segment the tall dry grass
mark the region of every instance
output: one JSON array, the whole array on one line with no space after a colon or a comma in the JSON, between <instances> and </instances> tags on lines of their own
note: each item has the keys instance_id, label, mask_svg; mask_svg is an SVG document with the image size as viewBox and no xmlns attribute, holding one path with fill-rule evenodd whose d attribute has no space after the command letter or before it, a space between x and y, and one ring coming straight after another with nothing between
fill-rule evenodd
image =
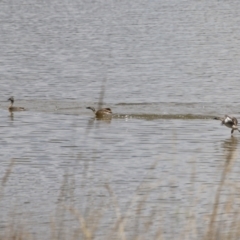
<instances>
[{"instance_id":1,"label":"tall dry grass","mask_svg":"<svg viewBox=\"0 0 240 240\"><path fill-rule=\"evenodd\" d=\"M49 228L50 235L49 240L124 240L163 240L168 239L187 240L219 240L223 239L234 240L240 239L240 216L239 212L240 200L240 194L231 194L228 196L223 192L226 188L235 193L240 193L240 186L238 183L227 181L237 157L237 142L233 138L227 145L227 152L225 162L221 171L219 171L220 179L214 198L213 204L210 199L207 207L208 215L199 215L199 195L192 199L192 204L184 210L184 216L178 219L178 211L170 219L173 221L166 221L166 210L161 208L165 206L160 205L155 208L151 209L148 201L152 194L156 194L156 189L159 190L161 199L161 181L150 182L149 180L159 162L154 163L145 175L145 177L132 194L126 203L125 207L120 206L122 199L119 199L110 183L106 184L102 187L105 192L107 197L102 201L96 201L93 196L86 200L88 206L82 209L66 201L75 194L71 191L74 181L69 174L65 174L61 189L59 189L59 201L55 213L50 213L49 217L50 221ZM0 240L45 240L47 236L38 236L34 235L29 231L27 226L13 220L6 228L0 230ZM0 201L4 196L4 189L14 167L14 161L11 161L1 181L0 192ZM106 80L104 80L100 94L98 108L102 108L105 91ZM190 181L193 187L197 172L193 163L193 169ZM66 217L71 217L74 223L69 225L66 221ZM175 188L171 188L170 196L177 194ZM85 135L87 137L91 128L87 126ZM224 203L220 200L223 196L225 198ZM78 199L81 204L82 199ZM114 215L110 215L113 211Z\"/></svg>"},{"instance_id":2,"label":"tall dry grass","mask_svg":"<svg viewBox=\"0 0 240 240\"><path fill-rule=\"evenodd\" d=\"M210 201L211 210L207 216L198 216L198 202L194 201L194 208L186 209L186 221L182 224L182 228L176 228L175 223L170 223L166 226L164 214L161 216L159 212L151 211L146 215L146 210L148 207L150 194L161 185L161 181L157 182L142 181L127 202L126 208L121 208L120 203L121 199L118 199L110 183L103 186L108 195L107 202L99 202L89 198L87 209L82 210L64 200L70 193L70 187L73 183L69 174L65 175L59 195L60 200L54 217L49 216L51 223L48 228L51 233L50 240L90 240L99 239L110 240L117 239L121 240L164 239L188 239L211 240L227 239L232 240L240 239L240 216L238 207L240 202L239 194L233 194L228 196L222 194L227 187L236 192L240 190L239 184L230 182L228 177L231 173L234 163L237 158L237 147L233 140L229 146L229 150L226 156L225 162L221 171L219 184L215 193L213 205ZM36 236L27 231L27 227L14 221L8 225L8 227L0 231L0 240L17 240L46 239L45 236ZM4 197L4 189L14 167L14 161L11 161L1 181L1 198ZM107 226L103 224L109 212L115 212L114 217ZM71 216L75 222L74 226L65 223L65 215ZM147 180L156 168L157 162L152 165L146 174ZM196 174L195 169L190 180L194 181ZM205 224L199 227L199 220ZM224 203L220 199L224 197ZM172 234L168 231L172 228Z\"/></svg>"}]
</instances>

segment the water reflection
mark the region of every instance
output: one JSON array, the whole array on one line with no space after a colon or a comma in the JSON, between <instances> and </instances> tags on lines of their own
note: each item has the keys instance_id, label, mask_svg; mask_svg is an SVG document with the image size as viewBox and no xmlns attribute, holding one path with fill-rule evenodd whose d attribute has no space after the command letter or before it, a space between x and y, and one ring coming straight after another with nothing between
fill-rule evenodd
<instances>
[{"instance_id":1,"label":"water reflection","mask_svg":"<svg viewBox=\"0 0 240 240\"><path fill-rule=\"evenodd\" d=\"M10 114L9 117L12 122L14 119L14 113L13 112L9 110Z\"/></svg>"},{"instance_id":2,"label":"water reflection","mask_svg":"<svg viewBox=\"0 0 240 240\"><path fill-rule=\"evenodd\" d=\"M100 125L101 124L110 124L112 119L113 118L101 118L93 117L95 118L90 118L88 121L86 128L86 130L85 135L87 136L90 130L94 128L95 124L94 124L96 121L96 125L97 129Z\"/></svg>"},{"instance_id":3,"label":"water reflection","mask_svg":"<svg viewBox=\"0 0 240 240\"><path fill-rule=\"evenodd\" d=\"M112 120L111 116L110 118L108 117L109 118L103 117L95 117L88 120L88 127L93 126L95 121L97 124L102 123L110 124Z\"/></svg>"},{"instance_id":4,"label":"water reflection","mask_svg":"<svg viewBox=\"0 0 240 240\"><path fill-rule=\"evenodd\" d=\"M226 160L229 161L234 158L234 157L236 154L238 146L239 139L233 136L231 136L231 137L225 140L222 145L224 151L226 156Z\"/></svg>"}]
</instances>

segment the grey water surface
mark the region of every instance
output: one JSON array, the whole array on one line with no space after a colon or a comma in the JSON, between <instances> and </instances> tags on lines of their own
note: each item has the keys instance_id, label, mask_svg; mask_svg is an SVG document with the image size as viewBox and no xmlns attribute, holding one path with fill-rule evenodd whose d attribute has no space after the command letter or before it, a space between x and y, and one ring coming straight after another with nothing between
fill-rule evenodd
<instances>
[{"instance_id":1,"label":"grey water surface","mask_svg":"<svg viewBox=\"0 0 240 240\"><path fill-rule=\"evenodd\" d=\"M2 189L0 203L1 211L0 226L3 230L14 221L22 224L28 232L41 239L47 239L51 234L51 224L60 218L64 219L64 227L70 231L74 228L75 216L59 216L58 206L73 206L83 214L89 206L89 198L97 204L104 202L107 209L101 224L106 227L117 218L113 209L109 212L110 196L105 186L110 186L118 200L121 211L125 212L138 187L142 184L155 184L146 203L146 215L153 211L161 217L166 235L176 239L188 213L194 210L196 219L201 225L205 216L209 215L225 161L231 154L235 160L231 173L232 182L240 181L238 158L240 136L237 131L232 138L229 130L212 117L228 114L240 118L239 92L240 88L239 70L240 60L240 28L239 1L176 0L162 1L96 1L58 0L47 1L25 0L0 1L0 85L1 89L0 106L0 176L4 176L12 161L11 173ZM97 106L102 92L103 106L112 108L114 117L108 121L94 119L91 111L86 106ZM15 96L15 105L25 107L27 111L9 113L7 99L11 96ZM105 239L104 231L99 230L99 239ZM130 204L130 218L136 214ZM139 190L138 195L144 194L145 188Z\"/></svg>"}]
</instances>

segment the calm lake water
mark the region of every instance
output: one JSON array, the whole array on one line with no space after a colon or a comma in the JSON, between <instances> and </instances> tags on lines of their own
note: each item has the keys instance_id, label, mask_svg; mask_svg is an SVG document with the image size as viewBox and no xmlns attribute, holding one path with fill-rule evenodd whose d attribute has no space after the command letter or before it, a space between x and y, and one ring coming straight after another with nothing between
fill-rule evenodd
<instances>
[{"instance_id":1,"label":"calm lake water","mask_svg":"<svg viewBox=\"0 0 240 240\"><path fill-rule=\"evenodd\" d=\"M39 239L48 239L53 230L52 223L63 222L62 239L77 226L76 217L66 212L67 206L74 206L84 217L91 204L105 210L103 219L100 224L105 229L117 219L111 198L106 188L112 188L122 213L128 212L130 219L134 219L140 196L150 192L146 200L142 220L154 212L157 220L153 226L163 228L165 236L177 239L181 228L187 224L190 212L194 212L197 230L202 228L204 220L211 212L216 192L226 160L235 160L226 181L240 182L238 158L240 135L236 131L232 138L229 130L212 117L227 114L240 118L239 90L240 42L240 1L193 0L143 1L91 1L61 0L45 1L5 0L0 2L0 77L1 95L0 99L1 159L0 176L4 176L12 161L11 173L1 192L1 210L0 227L4 230L13 223L20 223L30 234ZM110 107L115 114L111 121L96 121L87 106L97 107L102 92L103 107ZM27 111L9 114L7 99L11 96L15 96L15 105L26 107ZM105 230L98 230L97 239L105 239ZM190 238L197 239L198 233Z\"/></svg>"}]
</instances>

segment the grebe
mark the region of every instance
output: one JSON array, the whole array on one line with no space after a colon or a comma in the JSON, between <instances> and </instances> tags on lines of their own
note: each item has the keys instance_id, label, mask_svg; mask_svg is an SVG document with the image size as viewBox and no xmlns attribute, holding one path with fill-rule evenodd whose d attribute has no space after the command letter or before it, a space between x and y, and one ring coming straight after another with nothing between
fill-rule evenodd
<instances>
[{"instance_id":1,"label":"grebe","mask_svg":"<svg viewBox=\"0 0 240 240\"><path fill-rule=\"evenodd\" d=\"M8 107L9 111L23 111L26 109L22 107L15 107L13 106L14 102L14 97L13 96L11 97L7 100L11 102L9 108Z\"/></svg>"}]
</instances>

